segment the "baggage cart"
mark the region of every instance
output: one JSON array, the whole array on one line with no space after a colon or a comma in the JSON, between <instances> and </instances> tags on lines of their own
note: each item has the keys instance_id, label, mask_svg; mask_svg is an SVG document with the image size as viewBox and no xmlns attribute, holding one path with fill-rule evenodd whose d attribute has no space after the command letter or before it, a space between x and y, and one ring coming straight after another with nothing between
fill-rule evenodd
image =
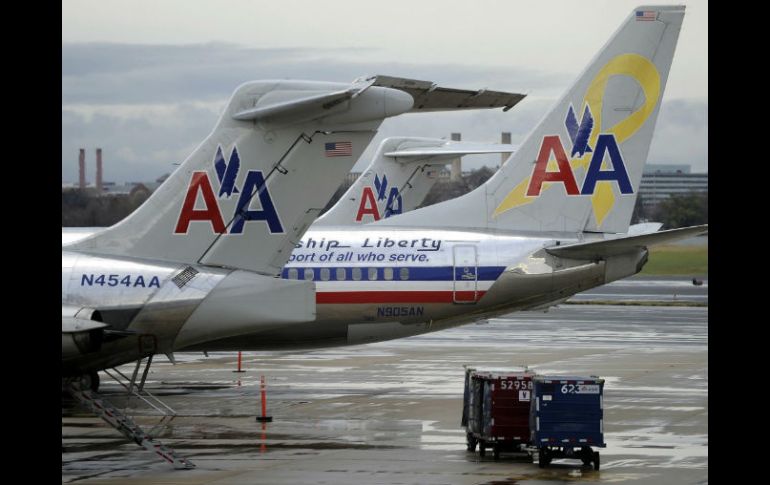
<instances>
[{"instance_id":1,"label":"baggage cart","mask_svg":"<svg viewBox=\"0 0 770 485\"><path fill-rule=\"evenodd\" d=\"M522 372L491 372L466 369L462 425L466 428L467 451L475 451L477 445L481 457L485 457L487 448L492 448L494 457L497 461L502 451L526 451L523 447L530 443L529 419L533 372L526 370Z\"/></svg>"},{"instance_id":2,"label":"baggage cart","mask_svg":"<svg viewBox=\"0 0 770 485\"><path fill-rule=\"evenodd\" d=\"M585 466L592 464L595 470L599 470L600 462L599 451L593 451L593 447L606 447L603 435L603 394L604 380L597 377L536 376L533 380L532 403L530 413L530 430L532 446L537 448L539 466L543 468L549 465L552 459L561 458L581 459Z\"/></svg>"}]
</instances>

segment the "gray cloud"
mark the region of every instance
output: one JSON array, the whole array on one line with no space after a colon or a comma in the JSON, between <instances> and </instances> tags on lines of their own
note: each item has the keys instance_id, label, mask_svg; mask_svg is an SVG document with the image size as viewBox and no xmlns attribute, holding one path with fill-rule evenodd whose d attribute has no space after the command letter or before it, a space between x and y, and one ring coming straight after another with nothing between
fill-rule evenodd
<instances>
[{"instance_id":1,"label":"gray cloud","mask_svg":"<svg viewBox=\"0 0 770 485\"><path fill-rule=\"evenodd\" d=\"M94 149L100 146L103 150L105 180L118 181L150 181L176 168L174 164L183 161L211 130L218 116L216 111L184 103L180 103L172 108L159 113L136 114L127 116L118 116L102 113L87 115L72 109L62 109L62 181L77 181L77 157L79 148L87 148L87 177L89 181L94 181Z\"/></svg>"},{"instance_id":2,"label":"gray cloud","mask_svg":"<svg viewBox=\"0 0 770 485\"><path fill-rule=\"evenodd\" d=\"M451 87L499 89L519 92L536 87L535 93L506 114L499 110L432 114L412 114L386 120L366 154L371 154L381 138L398 135L449 137L450 132L462 132L464 140L499 141L501 131L511 131L513 142L519 144L576 76L504 67L495 68L452 65L367 62L365 49L254 49L219 43L190 45L62 44L62 181L77 180L77 151L81 146L88 149L89 180L93 180L93 148L100 147L104 149L105 179L119 181L152 180L176 167L211 130L231 91L244 81L255 79L286 78L349 81L361 75L379 73L430 80ZM707 170L707 102L672 100L663 102L649 159L651 163L690 163L699 171ZM476 156L466 159L466 168L498 164L499 156Z\"/></svg>"},{"instance_id":3,"label":"gray cloud","mask_svg":"<svg viewBox=\"0 0 770 485\"><path fill-rule=\"evenodd\" d=\"M708 103L686 100L671 100L662 104L649 156L650 163L660 163L691 164L693 172L708 172Z\"/></svg>"},{"instance_id":4,"label":"gray cloud","mask_svg":"<svg viewBox=\"0 0 770 485\"><path fill-rule=\"evenodd\" d=\"M433 80L442 84L459 83L459 87L476 88L488 87L503 90L518 90L536 86L540 88L560 85L560 76L522 69L478 67L451 65L391 63L384 66L381 62L366 62L366 49L255 49L220 43L176 46L164 45L140 45L97 43L78 44L64 43L62 47L62 104L81 103L94 104L173 102L189 100L210 100L225 97L238 85L248 80L288 78L346 82L367 74L386 74Z\"/></svg>"}]
</instances>

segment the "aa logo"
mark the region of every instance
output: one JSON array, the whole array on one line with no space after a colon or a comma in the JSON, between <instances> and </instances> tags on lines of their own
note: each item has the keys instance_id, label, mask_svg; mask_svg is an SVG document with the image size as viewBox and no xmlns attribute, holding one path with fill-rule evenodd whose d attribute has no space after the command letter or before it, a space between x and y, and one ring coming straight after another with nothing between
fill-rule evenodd
<instances>
[{"instance_id":1,"label":"aa logo","mask_svg":"<svg viewBox=\"0 0 770 485\"><path fill-rule=\"evenodd\" d=\"M242 234L247 222L260 222L266 224L270 233L284 233L282 225L265 182L262 170L249 170L240 189L236 184L240 166L240 157L235 146L226 162L221 147L218 147L214 160L214 167L219 185L218 193L216 196L210 180L208 171L194 171L191 178L175 229L174 234L187 234L191 223L207 223L215 234ZM232 216L229 232L223 216L220 201L230 200L234 196L238 197ZM256 198L259 202L260 208L251 208L252 203Z\"/></svg>"},{"instance_id":2,"label":"aa logo","mask_svg":"<svg viewBox=\"0 0 770 485\"><path fill-rule=\"evenodd\" d=\"M397 187L391 187L388 192L388 182L387 177L384 173L382 179L375 173L374 185L374 189L370 186L365 186L362 191L358 210L355 221L359 223L363 221L364 216L371 216L375 221L402 213L402 198Z\"/></svg>"},{"instance_id":3,"label":"aa logo","mask_svg":"<svg viewBox=\"0 0 770 485\"><path fill-rule=\"evenodd\" d=\"M594 128L594 120L589 106L586 104L582 117L578 122L571 104L565 120L565 125L572 144L570 157L568 158L560 137L556 135L547 135L543 138L526 194L529 197L539 196L545 182L562 183L568 195L593 195L598 181L616 181L622 194L632 194L633 190L622 155L614 134L599 134L596 140L596 145L593 149L588 145ZM592 152L590 162L581 188L579 190L570 162L570 158L581 158ZM607 170L602 170L602 165L606 158L612 167ZM549 163L555 159L555 170L549 170Z\"/></svg>"},{"instance_id":4,"label":"aa logo","mask_svg":"<svg viewBox=\"0 0 770 485\"><path fill-rule=\"evenodd\" d=\"M634 194L634 190L628 175L627 163L640 163L641 159L632 152L630 161L618 148L633 137L644 125L647 119L656 112L661 93L661 77L654 63L645 57L637 54L625 53L614 57L601 67L587 87L578 109L569 104L564 121L567 136L557 134L560 130L542 137L532 172L512 188L495 209L492 217L497 217L507 211L536 201L543 192L562 188L568 197L589 195L595 222L592 228L599 229L616 204L616 195ZM618 119L619 112L603 119L603 108L619 104L625 106L630 103L620 91L607 92L608 81L618 76L634 83L640 88L643 96L635 98L633 110L622 110L629 112L624 118ZM577 171L585 174L580 187L574 175Z\"/></svg>"}]
</instances>

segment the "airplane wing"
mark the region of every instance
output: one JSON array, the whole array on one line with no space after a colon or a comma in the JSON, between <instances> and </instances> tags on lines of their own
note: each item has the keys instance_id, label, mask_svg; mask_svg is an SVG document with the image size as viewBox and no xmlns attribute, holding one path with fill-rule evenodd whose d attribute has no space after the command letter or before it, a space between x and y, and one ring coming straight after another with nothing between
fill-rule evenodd
<instances>
[{"instance_id":1,"label":"airplane wing","mask_svg":"<svg viewBox=\"0 0 770 485\"><path fill-rule=\"evenodd\" d=\"M516 151L517 146L508 144L492 144L459 142L448 142L442 146L435 146L400 148L398 150L387 152L383 156L399 159L399 161L406 163L418 158L434 157L438 159L451 159L466 155L475 154L512 153Z\"/></svg>"},{"instance_id":2,"label":"airplane wing","mask_svg":"<svg viewBox=\"0 0 770 485\"><path fill-rule=\"evenodd\" d=\"M372 82L373 86L387 87L404 91L410 94L414 99L414 105L410 112L421 112L489 108L497 108L502 107L506 112L523 99L526 95L522 94L488 90L484 89L476 90L467 90L441 87L432 82L412 79L380 75L376 75L356 82Z\"/></svg>"},{"instance_id":3,"label":"airplane wing","mask_svg":"<svg viewBox=\"0 0 770 485\"><path fill-rule=\"evenodd\" d=\"M662 227L663 223L657 222L648 222L646 223L638 223L630 226L628 230L628 235L639 235L653 233L658 231Z\"/></svg>"},{"instance_id":4,"label":"airplane wing","mask_svg":"<svg viewBox=\"0 0 770 485\"><path fill-rule=\"evenodd\" d=\"M698 235L707 232L708 224L631 236L625 236L613 239L608 239L546 248L547 252L556 256L578 259L600 259L625 253L635 249L644 248L648 246L665 243Z\"/></svg>"}]
</instances>

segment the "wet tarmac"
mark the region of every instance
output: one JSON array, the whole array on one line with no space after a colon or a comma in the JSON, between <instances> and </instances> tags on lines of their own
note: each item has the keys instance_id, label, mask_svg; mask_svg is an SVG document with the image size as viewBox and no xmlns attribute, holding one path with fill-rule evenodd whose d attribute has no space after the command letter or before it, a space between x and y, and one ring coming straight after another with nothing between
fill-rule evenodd
<instances>
[{"instance_id":1,"label":"wet tarmac","mask_svg":"<svg viewBox=\"0 0 770 485\"><path fill-rule=\"evenodd\" d=\"M164 483L169 484L531 484L572 482L595 483L707 483L708 471L708 311L707 307L678 307L563 305L546 313L518 313L437 333L369 345L306 352L244 353L244 373L235 373L236 353L177 354L177 366L159 356L149 374L147 387L177 411L178 416L156 432L160 440L197 465L196 470L174 471L103 423L65 402L62 415L62 482L100 484ZM460 426L464 363L478 368L508 370L524 365L544 373L594 374L605 378L605 442L599 471L581 467L579 461L556 460L544 471L520 457L503 454L500 461L465 451L465 432ZM255 421L259 406L259 376L266 375L268 386L268 412L275 420L264 425ZM148 430L159 420L135 400L128 404ZM117 404L124 402L118 387L103 375L102 394Z\"/></svg>"},{"instance_id":2,"label":"wet tarmac","mask_svg":"<svg viewBox=\"0 0 770 485\"><path fill-rule=\"evenodd\" d=\"M693 284L693 278L688 278L677 276L636 276L624 279L580 293L570 298L570 302L605 301L636 302L651 303L659 302L670 303L692 303L704 305L708 305L708 278L701 276L695 278L697 284Z\"/></svg>"}]
</instances>

